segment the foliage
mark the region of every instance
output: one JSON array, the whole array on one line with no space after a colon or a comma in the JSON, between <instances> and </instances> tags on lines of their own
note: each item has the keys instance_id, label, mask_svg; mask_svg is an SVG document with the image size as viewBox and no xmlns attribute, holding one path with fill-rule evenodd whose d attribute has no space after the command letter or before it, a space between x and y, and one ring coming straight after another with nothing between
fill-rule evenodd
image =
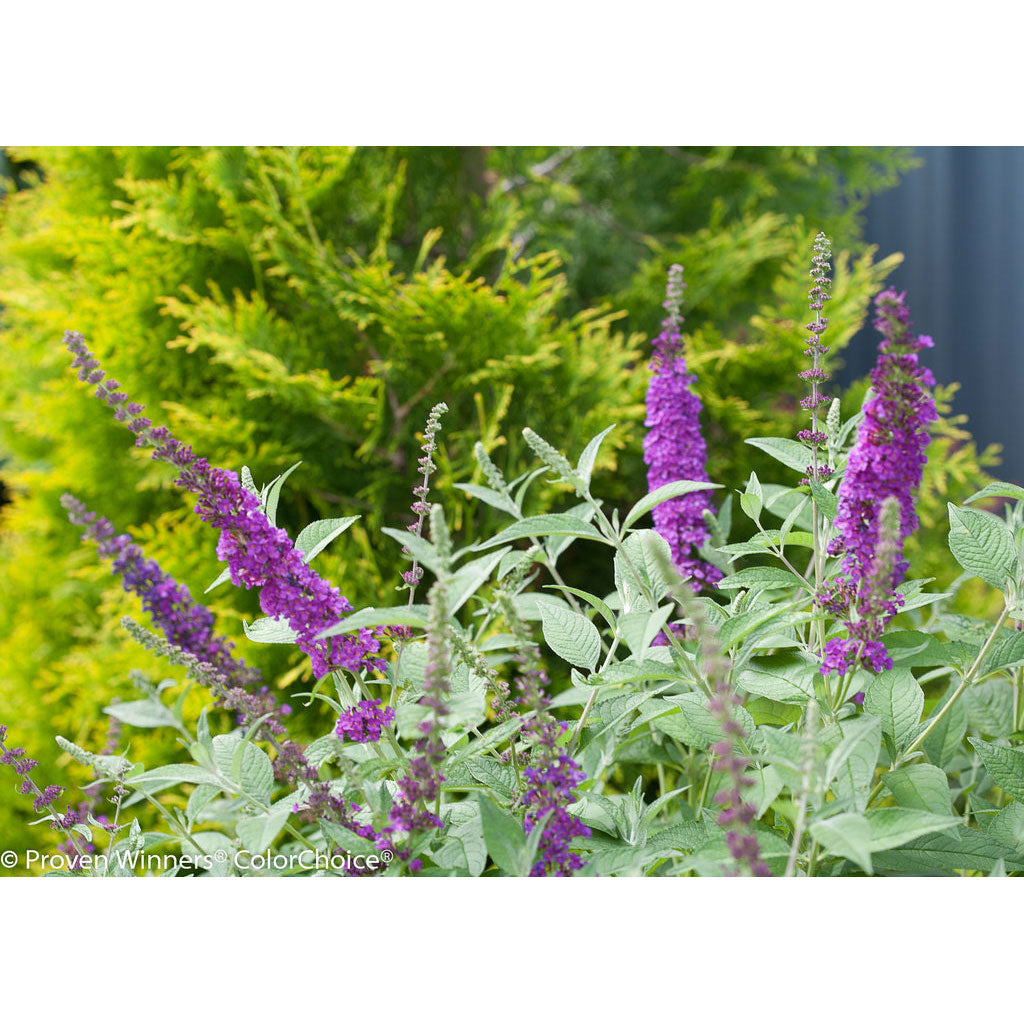
<instances>
[{"instance_id":1,"label":"foliage","mask_svg":"<svg viewBox=\"0 0 1024 1024\"><path fill-rule=\"evenodd\" d=\"M671 566L667 543L642 523L656 503L704 484L682 481L615 513L590 490L599 437L572 461L528 430L525 440L566 492L556 511L524 518L523 489L508 485L510 526L483 542L452 549L441 506L433 506L430 535L411 550L435 577L428 610L414 603L361 610L329 632L400 622L407 626L383 677L337 670L320 680L312 696L351 717L371 697L388 700L398 717L376 715L376 735L350 740L333 730L305 747L333 794L359 807L358 829L304 816L311 784L279 785L255 725L222 731L205 709L197 718L144 682L142 700L109 711L139 729L173 730L184 737L192 760L144 765L120 756L99 757L63 739L61 746L110 785L126 788L115 831L106 841L98 818L69 828L72 840L98 842L107 856L84 861L92 874L405 874L480 875L535 873L546 829L528 826L529 758L541 743L528 732L537 709L523 706L499 723L488 709L488 698L500 697L513 658L543 635L556 694L550 708L579 715L558 745L583 770L570 814L579 824L572 841L584 875L719 875L737 868L715 805L729 799L730 776L719 767L724 722L735 721L745 767L759 862L769 874L1015 874L1024 871L1021 802L1024 798L1023 634L1003 624L1024 619L1024 490L998 482L949 510L949 547L967 576L979 576L1003 594L997 623L949 613L949 594L930 592L922 579L903 584L904 609L884 638L895 666L877 674L859 670L838 679L821 674L816 651L838 625L813 602L811 518L825 511L783 466L781 486L749 481L743 506L755 540L731 544L725 515L719 515L717 556L729 564L718 600L694 597ZM439 825L380 841L409 765L439 651L445 660ZM602 598L578 587L541 585L572 545L591 544L615 563L615 588ZM699 635L655 643L667 620L681 611ZM1004 519L975 507L981 499L1007 499ZM722 688L738 693L742 705L723 719ZM857 688L866 693L862 709L845 698ZM66 863L51 859L40 866L66 874ZM823 549L832 531L827 513L821 523ZM793 569L803 553L811 559L806 570Z\"/></svg>"},{"instance_id":2,"label":"foliage","mask_svg":"<svg viewBox=\"0 0 1024 1024\"><path fill-rule=\"evenodd\" d=\"M675 259L688 267L687 344L706 410L711 478L734 484L770 461L744 443L745 437L792 433L804 292L801 261L808 226L824 226L849 250L837 264L832 336L835 353L854 333L894 258L876 262L857 237L857 216L872 189L888 186L908 163L906 152L859 149L592 149L573 151L496 149L47 149L12 153L18 184L0 203L0 302L3 306L0 457L11 502L0 513L5 583L0 599L3 705L23 724L23 743L38 749L53 726L80 744L101 744L95 712L116 697L132 697L117 622L138 608L79 544L58 508L58 495L70 489L132 533L196 594L210 582L205 535L163 473L143 463L109 457L120 437L66 381L57 336L74 325L118 364L123 383L214 462L270 479L300 459L280 516L293 535L308 520L361 514L345 539L345 555L324 552L325 571L359 604L389 604L402 566L399 550L380 541L381 526L404 526L418 433L431 405L443 399L450 408L438 457L440 487L484 480L471 451L477 439L510 476L528 455L520 429L529 424L573 451L609 422L619 423L598 457L608 500L627 505L642 489L643 332L654 331L665 264ZM933 458L925 485L921 555L941 584L952 579L940 556L944 494L949 486L981 487L978 457L953 420L939 460ZM467 543L495 534L502 520L497 509L450 507L451 523ZM279 686L294 685L309 670L293 650L261 650L263 672ZM221 588L209 599L234 636L256 609L253 597ZM583 545L564 554L581 578L611 580L611 570ZM148 762L167 756L172 741L148 737L141 743ZM554 494L543 481L529 491L530 513L546 508ZM0 807L0 829L25 840L8 807Z\"/></svg>"}]
</instances>

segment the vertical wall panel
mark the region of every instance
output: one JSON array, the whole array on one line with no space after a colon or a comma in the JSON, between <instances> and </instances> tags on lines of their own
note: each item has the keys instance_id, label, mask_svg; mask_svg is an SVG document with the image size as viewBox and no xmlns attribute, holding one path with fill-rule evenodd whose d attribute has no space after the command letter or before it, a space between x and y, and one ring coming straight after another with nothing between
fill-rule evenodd
<instances>
[{"instance_id":1,"label":"vertical wall panel","mask_svg":"<svg viewBox=\"0 0 1024 1024\"><path fill-rule=\"evenodd\" d=\"M899 187L874 198L867 212L866 238L879 246L881 255L900 250L907 258L890 280L907 295L918 331L933 335L936 344L928 360L940 381L961 381L957 410L969 414L971 428L981 445L994 441L1004 445L1002 477L1024 482L1024 450L1015 440L1020 431L1014 424L1024 422L1024 216L1024 147L922 147L917 151L925 164L907 175ZM875 333L868 329L855 338L847 353L846 381L867 372L874 360Z\"/></svg>"}]
</instances>

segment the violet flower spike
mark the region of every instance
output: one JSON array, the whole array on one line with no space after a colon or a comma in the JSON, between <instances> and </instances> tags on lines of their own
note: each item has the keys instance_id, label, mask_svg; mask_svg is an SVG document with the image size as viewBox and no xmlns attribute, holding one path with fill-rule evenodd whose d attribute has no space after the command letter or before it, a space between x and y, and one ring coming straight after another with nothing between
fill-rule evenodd
<instances>
[{"instance_id":1,"label":"violet flower spike","mask_svg":"<svg viewBox=\"0 0 1024 1024\"><path fill-rule=\"evenodd\" d=\"M881 543L882 509L887 499L895 499L899 512L891 546L895 548L895 561L884 588L893 611L883 618L886 622L902 603L895 590L904 580L908 564L902 557L904 540L918 527L913 494L921 484L929 440L928 425L938 417L930 389L934 384L933 374L919 363L918 352L933 345L931 337L914 335L904 294L888 289L877 295L875 327L882 335L876 365L871 375L872 391L864 407L864 415L838 494L838 509L834 526L839 534L829 547L829 554L843 556L841 573L819 598L820 603L839 618L880 585L876 561L889 561L893 554ZM826 646L822 671L847 672L856 656L850 641L832 640ZM863 662L875 672L892 666L878 637L869 637ZM877 595L871 598L874 608L880 605Z\"/></svg>"},{"instance_id":2,"label":"violet flower spike","mask_svg":"<svg viewBox=\"0 0 1024 1024\"><path fill-rule=\"evenodd\" d=\"M144 406L130 402L114 381L103 382L101 369L79 333L68 332L63 341L75 358L72 365L99 381L94 394L115 409L115 417L126 421L136 437L137 446L154 448L153 458L174 466L179 472L175 484L198 495L195 511L201 519L221 531L217 549L219 558L227 562L234 585L258 589L261 608L268 617L285 619L296 634L296 643L310 658L315 676L320 677L337 667L354 671L384 671L384 661L377 656L381 643L369 629L319 639L319 633L343 619L353 609L348 600L310 568L285 531L272 525L260 506L259 499L242 485L236 473L214 467L173 436L166 427L152 427L150 419L141 416Z\"/></svg>"},{"instance_id":3,"label":"violet flower spike","mask_svg":"<svg viewBox=\"0 0 1024 1024\"><path fill-rule=\"evenodd\" d=\"M178 583L153 560L146 558L143 551L126 533L118 534L109 520L89 510L80 500L69 494L63 494L61 502L73 524L84 527L83 538L97 543L99 557L112 560L111 571L121 577L124 590L137 594L159 630L166 639L221 670L233 685L249 688L260 683L260 672L232 655L233 644L214 631L214 616L205 606L193 600L187 586Z\"/></svg>"},{"instance_id":4,"label":"violet flower spike","mask_svg":"<svg viewBox=\"0 0 1024 1024\"><path fill-rule=\"evenodd\" d=\"M662 324L662 331L653 342L654 352L650 363L651 377L647 390L645 426L649 429L644 441L644 460L648 467L648 491L678 480L708 481L706 444L701 432L699 419L702 403L692 389L697 377L688 372L681 339L681 300L684 287L682 267L677 264L670 267L664 305L668 314ZM697 491L661 503L652 512L655 528L668 542L675 565L684 576L689 576L694 590L717 583L723 576L719 569L700 558L697 552L710 536L703 512L712 508L707 491Z\"/></svg>"}]
</instances>

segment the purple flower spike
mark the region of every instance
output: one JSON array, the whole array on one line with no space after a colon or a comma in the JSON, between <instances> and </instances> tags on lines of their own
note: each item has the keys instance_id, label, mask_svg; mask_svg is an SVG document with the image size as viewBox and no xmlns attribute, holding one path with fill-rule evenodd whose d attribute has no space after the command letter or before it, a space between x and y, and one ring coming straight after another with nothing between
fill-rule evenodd
<instances>
[{"instance_id":1,"label":"purple flower spike","mask_svg":"<svg viewBox=\"0 0 1024 1024\"><path fill-rule=\"evenodd\" d=\"M259 499L242 485L236 473L212 467L163 427L152 427L148 418L135 416L128 424L138 446L154 448L153 457L178 469L177 485L199 496L195 510L201 519L221 531L217 549L219 557L227 562L233 584L247 588L258 588L261 608L268 617L285 619L296 634L298 646L310 657L315 675L322 676L334 669L383 671L379 640L368 630L318 639L320 632L337 623L353 609L347 600L308 566L284 530L274 526L261 509ZM73 365L93 373L98 365L79 333L67 332L64 345L76 356ZM109 404L128 413L127 394L112 391L113 382L100 383L95 392ZM136 403L130 409L140 411L143 407Z\"/></svg>"},{"instance_id":2,"label":"purple flower spike","mask_svg":"<svg viewBox=\"0 0 1024 1024\"><path fill-rule=\"evenodd\" d=\"M707 481L705 441L701 433L699 419L702 403L692 389L697 377L688 372L682 347L680 306L684 285L681 265L670 267L664 307L669 313L662 325L662 332L653 342L654 354L650 364L652 375L646 395L647 414L644 425L649 428L644 441L644 460L648 467L649 491L679 480ZM697 491L661 503L652 512L655 528L668 542L674 562L684 576L689 576L694 590L717 583L722 577L722 572L695 554L710 536L702 513L712 508L706 491Z\"/></svg>"},{"instance_id":3,"label":"purple flower spike","mask_svg":"<svg viewBox=\"0 0 1024 1024\"><path fill-rule=\"evenodd\" d=\"M847 620L848 639L830 639L823 653L822 673L851 671L859 661L875 672L893 667L881 639L884 628L903 602L896 590L904 579L908 564L902 557L904 541L918 526L913 493L921 484L929 436L927 426L938 417L929 389L935 382L930 371L918 363L918 351L932 347L931 337L913 335L905 294L889 289L877 295L875 327L882 334L876 366L871 375L872 391L838 494L837 537L829 546L829 554L843 556L842 571L818 601L833 614L846 617L851 608L858 612Z\"/></svg>"}]
</instances>

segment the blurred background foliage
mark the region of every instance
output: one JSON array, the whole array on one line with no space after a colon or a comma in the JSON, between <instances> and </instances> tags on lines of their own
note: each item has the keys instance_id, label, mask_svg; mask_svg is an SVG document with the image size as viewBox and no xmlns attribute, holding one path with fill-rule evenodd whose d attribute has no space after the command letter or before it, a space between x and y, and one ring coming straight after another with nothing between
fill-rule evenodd
<instances>
[{"instance_id":1,"label":"blurred background foliage","mask_svg":"<svg viewBox=\"0 0 1024 1024\"><path fill-rule=\"evenodd\" d=\"M68 489L135 537L198 597L217 574L213 534L195 519L165 468L150 462L72 376L60 338L69 327L82 332L114 378L215 465L250 468L260 484L302 459L285 487L279 519L292 533L314 518L361 514L360 522L318 559L318 566L355 604L392 602L400 568L398 547L376 531L407 523L420 431L432 404L447 402L436 488L467 541L499 525L500 514L480 505L470 522L450 500L452 482L479 479L470 449L478 437L512 476L533 465L519 435L526 424L574 455L605 425L619 424L603 448L597 494L625 506L646 490L641 448L648 337L658 331L667 266L685 265L687 346L704 405L711 478L735 489L755 467L763 479L795 484L779 466L744 444L746 436L791 435L797 429L810 240L819 229L831 234L837 255L829 336L835 358L862 324L871 299L900 257L880 258L861 238L861 214L870 195L894 184L913 163L908 150L856 148L338 148L58 148L5 151L0 169L0 469L8 502L0 509L3 585L0 595L0 717L55 782L74 767L53 765L55 731L95 749L103 743L99 707L131 692L126 673L134 665L162 672L125 641L117 621L139 610L65 519L57 499ZM980 488L995 452L979 453L953 410L948 389L926 476L914 573L948 582L953 571L945 546L945 502ZM243 654L279 686L299 682L305 673L296 651L242 643ZM258 613L254 596L220 588L208 598L228 635L241 637L240 618ZM0 831L7 845L24 847L25 800L0 800ZM846 415L857 410L861 385L844 398Z\"/></svg>"}]
</instances>

